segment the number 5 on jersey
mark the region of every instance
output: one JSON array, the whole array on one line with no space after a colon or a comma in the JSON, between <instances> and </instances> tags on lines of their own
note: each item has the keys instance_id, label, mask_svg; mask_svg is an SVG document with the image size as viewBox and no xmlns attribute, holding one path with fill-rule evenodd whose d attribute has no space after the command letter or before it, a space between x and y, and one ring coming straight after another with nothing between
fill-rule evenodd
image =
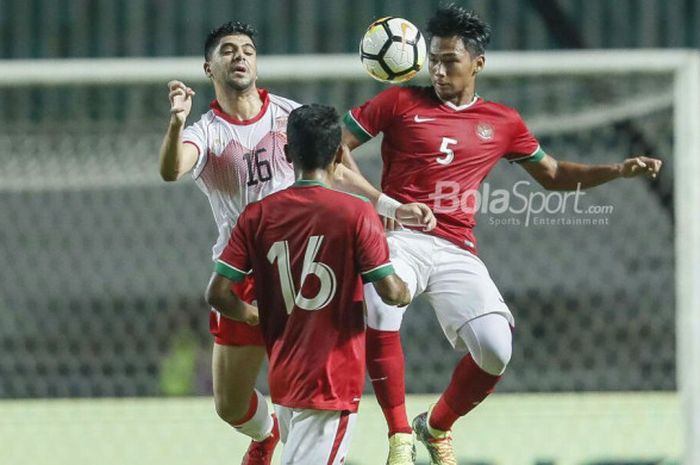
<instances>
[{"instance_id":1,"label":"number 5 on jersey","mask_svg":"<svg viewBox=\"0 0 700 465\"><path fill-rule=\"evenodd\" d=\"M452 162L454 158L454 154L453 150L448 147L457 143L458 141L454 139L443 136L441 145L439 151L446 155L443 157L439 157L435 160L442 165L446 165Z\"/></svg>"},{"instance_id":2,"label":"number 5 on jersey","mask_svg":"<svg viewBox=\"0 0 700 465\"><path fill-rule=\"evenodd\" d=\"M313 311L322 309L331 301L335 294L337 286L335 274L329 266L321 262L314 261L324 240L324 236L310 236L305 252L299 291L295 290L291 269L289 247L288 241L276 241L270 248L267 255L268 261L272 264L277 263L277 267L280 278L281 288L287 312L291 314L295 305L304 310ZM311 298L307 298L302 295L302 291L305 280L308 275L314 275L320 280L320 287L316 295Z\"/></svg>"}]
</instances>

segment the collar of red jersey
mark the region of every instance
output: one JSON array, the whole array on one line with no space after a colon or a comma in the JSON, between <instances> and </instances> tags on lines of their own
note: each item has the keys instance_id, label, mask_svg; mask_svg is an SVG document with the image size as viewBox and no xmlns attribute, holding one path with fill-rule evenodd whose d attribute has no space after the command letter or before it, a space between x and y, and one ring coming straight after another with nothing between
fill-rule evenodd
<instances>
[{"instance_id":1,"label":"collar of red jersey","mask_svg":"<svg viewBox=\"0 0 700 465\"><path fill-rule=\"evenodd\" d=\"M258 89L258 93L263 103L259 113L250 119L242 120L236 118L224 112L216 98L210 103L210 107L215 114L229 123L239 125L249 125L259 121L266 112L270 102L268 90L261 88Z\"/></svg>"},{"instance_id":2,"label":"collar of red jersey","mask_svg":"<svg viewBox=\"0 0 700 465\"><path fill-rule=\"evenodd\" d=\"M329 188L329 186L320 181L316 180L306 179L299 179L292 185L301 187L304 186L318 186L322 187Z\"/></svg>"},{"instance_id":3,"label":"collar of red jersey","mask_svg":"<svg viewBox=\"0 0 700 465\"><path fill-rule=\"evenodd\" d=\"M452 103L453 102L446 101L442 99L438 96L438 98L443 104L456 111L462 111L467 109L473 106L480 99L479 95L475 93L473 99L469 102L465 104L458 106Z\"/></svg>"}]
</instances>

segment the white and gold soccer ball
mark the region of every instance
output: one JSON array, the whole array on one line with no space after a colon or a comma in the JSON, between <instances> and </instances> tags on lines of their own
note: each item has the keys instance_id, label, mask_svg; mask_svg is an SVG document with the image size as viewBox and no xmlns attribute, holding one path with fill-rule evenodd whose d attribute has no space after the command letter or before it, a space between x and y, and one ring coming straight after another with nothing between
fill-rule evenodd
<instances>
[{"instance_id":1,"label":"white and gold soccer ball","mask_svg":"<svg viewBox=\"0 0 700 465\"><path fill-rule=\"evenodd\" d=\"M396 83L408 80L414 77L424 64L426 55L426 44L423 35L415 25L405 19L396 17L384 17L375 21L369 26L360 43L360 55L362 63L371 77L383 82Z\"/></svg>"}]
</instances>

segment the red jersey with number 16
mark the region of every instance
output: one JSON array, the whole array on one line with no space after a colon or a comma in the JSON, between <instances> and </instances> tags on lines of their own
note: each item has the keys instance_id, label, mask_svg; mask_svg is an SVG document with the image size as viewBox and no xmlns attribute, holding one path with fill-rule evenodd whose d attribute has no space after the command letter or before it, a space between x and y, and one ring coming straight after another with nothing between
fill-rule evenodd
<instances>
[{"instance_id":1,"label":"red jersey with number 16","mask_svg":"<svg viewBox=\"0 0 700 465\"><path fill-rule=\"evenodd\" d=\"M315 181L299 181L291 187L248 205L240 216L227 245L216 264L216 272L234 281L241 281L252 268L256 283L266 283L256 287L257 304L260 312L260 322L269 357L269 382L272 402L291 408L357 411L364 383L365 349L362 281L373 282L394 273L382 224L370 203L356 196L332 190Z\"/></svg>"},{"instance_id":2,"label":"red jersey with number 16","mask_svg":"<svg viewBox=\"0 0 700 465\"><path fill-rule=\"evenodd\" d=\"M432 208L437 217L437 227L430 233L448 240L463 248L476 252L476 240L472 232L475 222L473 214L476 190L495 164L502 158L512 161L540 160L544 155L537 141L527 128L517 111L503 105L486 101L477 96L471 103L459 107L439 99L432 87L391 87L345 115L344 121L348 129L363 142L383 132L382 153L383 164L382 189L384 193L404 203L423 202Z\"/></svg>"}]
</instances>

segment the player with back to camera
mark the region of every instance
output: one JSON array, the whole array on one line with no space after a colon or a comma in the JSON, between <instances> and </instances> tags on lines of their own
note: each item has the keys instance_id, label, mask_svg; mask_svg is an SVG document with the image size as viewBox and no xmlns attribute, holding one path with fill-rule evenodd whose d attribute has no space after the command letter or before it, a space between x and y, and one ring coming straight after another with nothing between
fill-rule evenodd
<instances>
[{"instance_id":1,"label":"player with back to camera","mask_svg":"<svg viewBox=\"0 0 700 465\"><path fill-rule=\"evenodd\" d=\"M160 150L160 174L165 181L174 181L191 172L198 186L208 197L218 229L218 239L213 248L214 259L219 256L240 213L246 205L287 187L294 182L294 169L284 156L287 116L300 104L257 87L257 53L254 27L238 22L229 22L210 32L204 44L204 71L213 84L216 99L196 123L184 127L192 106L193 90L180 81L169 81L170 122ZM213 387L216 411L221 419L252 439L242 465L269 465L278 439L276 420L270 414L265 398L253 388L265 356L264 342L259 329L227 318L213 309L210 315L210 330L214 338L212 361ZM434 224L434 217L425 205L402 205L396 212L397 217L429 227ZM235 285L231 290L249 304L254 297L252 279ZM334 174L339 178L357 176L360 184L365 181L341 165Z\"/></svg>"},{"instance_id":2,"label":"player with back to camera","mask_svg":"<svg viewBox=\"0 0 700 465\"><path fill-rule=\"evenodd\" d=\"M311 105L295 109L289 116L287 154L301 176L292 186L247 206L241 214L228 243L218 260L207 290L207 301L216 309L230 318L251 323L259 319L269 358L269 383L283 441L282 464L340 465L344 463L364 383L365 329L362 282L368 283L388 306L405 306L411 301L408 289L394 272L382 223L369 202L354 195L332 190L329 186L347 148L341 144L341 127L339 115L332 107ZM267 283L255 291L259 310L245 303L229 290L233 284L243 282L251 271L257 282Z\"/></svg>"},{"instance_id":3,"label":"player with back to camera","mask_svg":"<svg viewBox=\"0 0 700 465\"><path fill-rule=\"evenodd\" d=\"M391 257L397 273L408 285L413 296L424 294L434 310L444 333L453 347L468 352L458 363L446 388L434 406L414 419L412 429L406 414L404 384L404 362L399 333L403 313L379 300L370 288L366 289L368 312L367 364L374 390L389 427L389 465L411 464L412 430L429 451L432 465L455 465L456 461L450 432L454 423L473 409L495 388L511 357L513 317L483 263L477 256L473 210L458 208L464 192L476 190L495 164L502 159L519 164L546 190L586 189L621 177L656 176L661 166L661 160L640 156L616 164L588 165L557 160L542 149L517 112L509 107L486 100L476 94L476 78L485 66L484 51L490 36L490 28L474 13L451 4L439 8L428 23L430 87L390 87L345 115L344 141L351 150L383 132L382 155L384 166L381 183L383 193L344 186L380 202L393 202L383 194L402 202L413 201L424 202L433 208L438 225L430 234L410 228L401 228L388 233Z\"/></svg>"}]
</instances>

